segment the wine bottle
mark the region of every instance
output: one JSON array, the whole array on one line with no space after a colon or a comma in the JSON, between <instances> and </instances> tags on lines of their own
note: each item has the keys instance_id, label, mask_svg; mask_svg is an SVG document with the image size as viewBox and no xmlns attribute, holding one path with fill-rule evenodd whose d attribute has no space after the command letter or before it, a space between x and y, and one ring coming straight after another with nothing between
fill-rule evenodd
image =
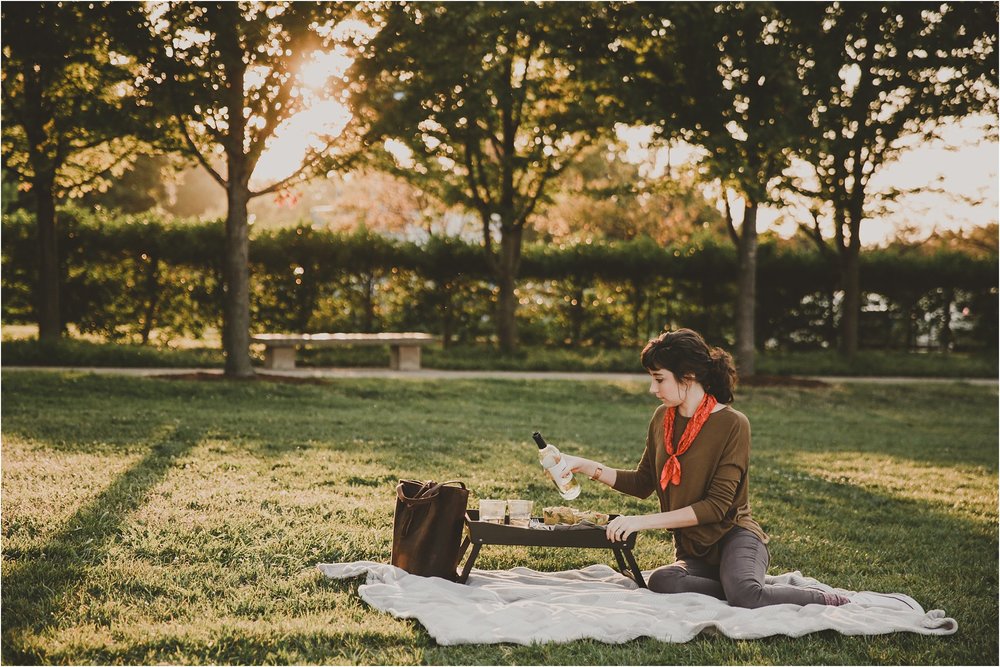
<instances>
[{"instance_id":1,"label":"wine bottle","mask_svg":"<svg viewBox=\"0 0 1000 667\"><path fill-rule=\"evenodd\" d=\"M562 498L566 500L572 500L578 497L581 491L581 486L562 459L561 454L556 447L546 442L537 430L532 436L538 448L539 461L544 469L548 471Z\"/></svg>"}]
</instances>

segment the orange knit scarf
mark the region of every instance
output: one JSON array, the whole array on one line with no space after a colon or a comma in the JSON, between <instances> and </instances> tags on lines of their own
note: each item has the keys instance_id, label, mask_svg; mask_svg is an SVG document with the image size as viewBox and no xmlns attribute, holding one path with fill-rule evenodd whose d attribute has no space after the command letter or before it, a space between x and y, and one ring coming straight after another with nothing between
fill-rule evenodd
<instances>
[{"instance_id":1,"label":"orange knit scarf","mask_svg":"<svg viewBox=\"0 0 1000 667\"><path fill-rule=\"evenodd\" d=\"M661 488L666 491L668 484L679 485L681 480L681 467L678 457L687 451L714 409L718 402L713 395L706 393L694 414L687 424L679 442L676 453L673 446L673 431L676 407L669 408L666 412L664 418L664 435L666 452L668 457L662 471L660 480Z\"/></svg>"}]
</instances>

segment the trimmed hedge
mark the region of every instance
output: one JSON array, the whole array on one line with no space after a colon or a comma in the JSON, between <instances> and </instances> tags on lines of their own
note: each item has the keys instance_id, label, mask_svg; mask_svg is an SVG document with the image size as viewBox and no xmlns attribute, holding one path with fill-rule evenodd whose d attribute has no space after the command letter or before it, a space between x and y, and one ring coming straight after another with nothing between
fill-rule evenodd
<instances>
[{"instance_id":1,"label":"trimmed hedge","mask_svg":"<svg viewBox=\"0 0 1000 667\"><path fill-rule=\"evenodd\" d=\"M497 294L480 247L454 238L433 237L423 244L394 240L363 230L346 233L301 226L253 233L250 250L253 330L274 332L420 330L443 334L448 341L472 342L493 336L492 314ZM645 238L629 242L527 245L524 249L519 286L518 324L522 340L529 343L616 347L642 341L668 325L698 327L710 340L732 342L737 263L735 250L727 241L704 241L665 248ZM222 222L167 221L156 215L111 216L64 208L60 213L64 321L84 331L118 339L147 340L153 328L174 336L199 336L207 326L221 326L221 281L224 234ZM921 338L967 348L993 349L997 336L997 261L948 252L931 255L877 249L862 255L862 278L868 304L862 318L862 343L869 347L913 348ZM837 268L827 257L764 241L758 252L758 340L770 347L788 350L827 347L836 343ZM35 225L30 215L19 213L2 218L2 319L8 323L33 322L32 296L36 279Z\"/></svg>"}]
</instances>

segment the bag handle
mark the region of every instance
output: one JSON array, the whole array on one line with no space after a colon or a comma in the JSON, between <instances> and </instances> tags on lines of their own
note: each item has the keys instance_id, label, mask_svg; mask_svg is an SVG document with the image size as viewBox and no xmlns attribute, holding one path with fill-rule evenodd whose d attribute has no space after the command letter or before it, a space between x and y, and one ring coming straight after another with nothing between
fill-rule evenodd
<instances>
[{"instance_id":1,"label":"bag handle","mask_svg":"<svg viewBox=\"0 0 1000 667\"><path fill-rule=\"evenodd\" d=\"M466 489L465 484L458 480L450 480L442 483L436 483L432 481L424 482L422 485L412 497L406 496L403 489L403 481L400 481L396 488L397 494L397 498L408 506L428 503L432 501L439 495L440 489L443 486L455 484L459 485L462 489Z\"/></svg>"},{"instance_id":2,"label":"bag handle","mask_svg":"<svg viewBox=\"0 0 1000 667\"><path fill-rule=\"evenodd\" d=\"M397 498L406 505L406 509L401 527L402 535L407 535L413 518L413 514L412 510L415 506L429 503L438 497L441 487L452 484L458 484L462 489L466 489L465 484L458 480L450 480L446 482L438 483L431 481L424 482L417 491L413 497L406 496L403 490L404 483L401 479L397 486Z\"/></svg>"}]
</instances>

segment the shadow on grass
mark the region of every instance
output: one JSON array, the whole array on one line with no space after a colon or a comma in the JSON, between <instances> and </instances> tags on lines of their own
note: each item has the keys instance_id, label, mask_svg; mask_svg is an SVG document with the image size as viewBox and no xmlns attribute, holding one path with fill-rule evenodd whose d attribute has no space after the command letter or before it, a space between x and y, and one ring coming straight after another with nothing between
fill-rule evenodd
<instances>
[{"instance_id":1,"label":"shadow on grass","mask_svg":"<svg viewBox=\"0 0 1000 667\"><path fill-rule=\"evenodd\" d=\"M83 506L35 553L20 555L5 553L9 567L3 578L2 615L2 662L6 664L25 664L37 662L40 657L22 649L18 642L25 632L38 633L47 626L57 623L64 610L64 601L75 588L85 582L88 568L100 566L108 547L119 534L126 519L145 503L150 493L164 478L176 460L192 449L198 439L193 433L180 433L174 428L155 444L147 455L118 477L94 499Z\"/></svg>"},{"instance_id":2,"label":"shadow on grass","mask_svg":"<svg viewBox=\"0 0 1000 667\"><path fill-rule=\"evenodd\" d=\"M97 646L80 650L76 649L66 657L66 662L84 662L92 664L202 664L213 665L348 664L395 665L422 664L422 654L435 643L428 637L400 635L372 630L345 632L317 621L315 629L290 629L282 626L280 622L255 624L250 627L218 627L187 633L157 633L147 637L126 639L115 646ZM48 662L61 662L62 655L56 653L45 657Z\"/></svg>"},{"instance_id":3,"label":"shadow on grass","mask_svg":"<svg viewBox=\"0 0 1000 667\"><path fill-rule=\"evenodd\" d=\"M190 396L165 397L156 390L155 383L139 378L113 377L71 372L67 373L23 371L3 372L2 400L5 436L16 436L57 452L112 453L135 452L136 448L161 439L158 430L166 423L189 422L195 402Z\"/></svg>"}]
</instances>

